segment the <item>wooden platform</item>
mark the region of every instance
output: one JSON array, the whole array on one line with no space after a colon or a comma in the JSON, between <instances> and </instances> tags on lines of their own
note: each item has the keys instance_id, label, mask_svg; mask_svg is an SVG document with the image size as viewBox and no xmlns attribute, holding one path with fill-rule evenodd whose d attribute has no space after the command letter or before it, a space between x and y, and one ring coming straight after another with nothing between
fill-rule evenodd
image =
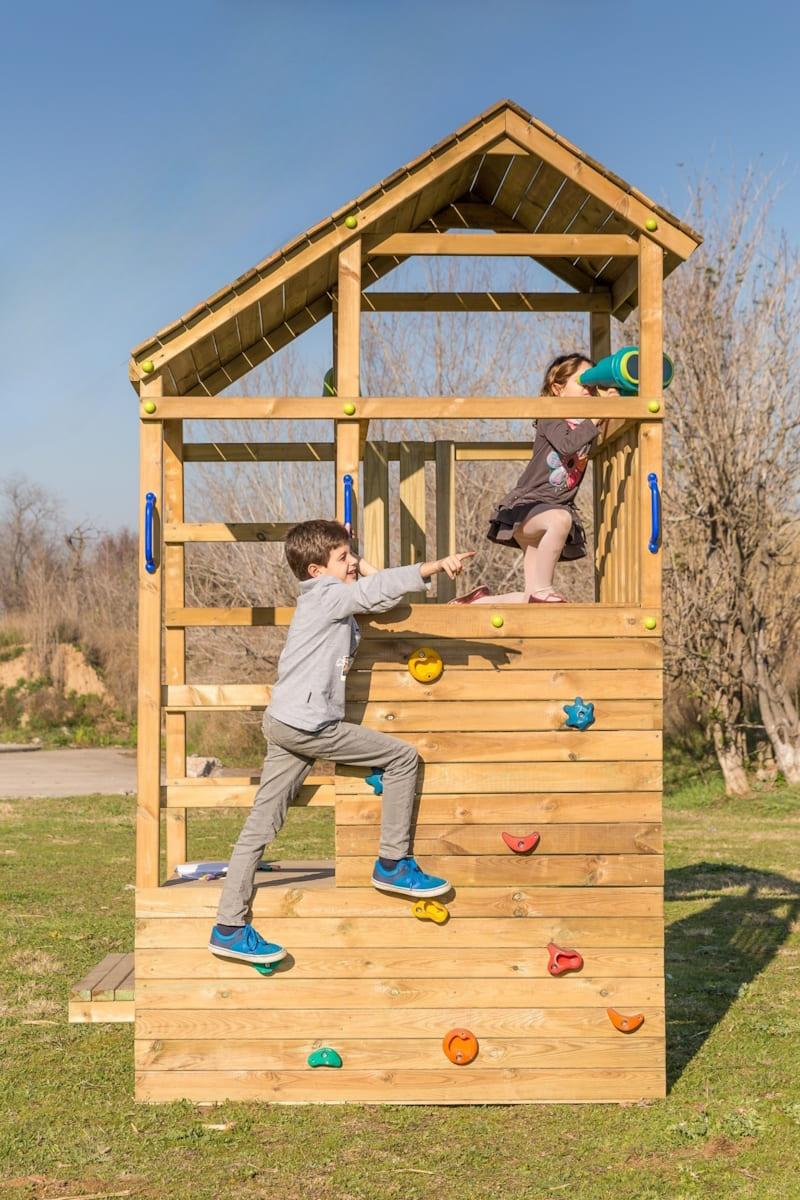
<instances>
[{"instance_id":1,"label":"wooden platform","mask_svg":"<svg viewBox=\"0 0 800 1200\"><path fill-rule=\"evenodd\" d=\"M108 955L81 980L70 988L68 1007L68 1023L134 1022L134 953L115 953Z\"/></svg>"}]
</instances>

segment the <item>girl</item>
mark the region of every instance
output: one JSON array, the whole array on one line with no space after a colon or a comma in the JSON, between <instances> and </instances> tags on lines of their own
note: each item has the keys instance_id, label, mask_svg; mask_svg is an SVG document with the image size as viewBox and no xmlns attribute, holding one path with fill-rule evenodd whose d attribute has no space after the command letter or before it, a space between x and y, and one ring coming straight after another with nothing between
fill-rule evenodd
<instances>
[{"instance_id":1,"label":"girl","mask_svg":"<svg viewBox=\"0 0 800 1200\"><path fill-rule=\"evenodd\" d=\"M485 586L450 602L454 604L563 603L566 598L552 587L556 562L581 558L586 555L586 539L574 503L585 472L592 443L606 424L602 419L538 419L532 458L515 487L500 503L491 518L487 537L498 544L523 549L525 591L492 596ZM545 372L541 395L579 397L595 396L596 390L580 383L580 375L593 363L586 356L575 353L556 357Z\"/></svg>"}]
</instances>

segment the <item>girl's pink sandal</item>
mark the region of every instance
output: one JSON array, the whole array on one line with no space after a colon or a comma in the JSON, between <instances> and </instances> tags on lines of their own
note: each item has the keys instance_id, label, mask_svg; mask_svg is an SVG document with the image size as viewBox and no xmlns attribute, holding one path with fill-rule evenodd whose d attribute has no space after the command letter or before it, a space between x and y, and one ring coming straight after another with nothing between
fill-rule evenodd
<instances>
[{"instance_id":1,"label":"girl's pink sandal","mask_svg":"<svg viewBox=\"0 0 800 1200\"><path fill-rule=\"evenodd\" d=\"M532 594L529 598L528 603L552 604L555 603L567 603L566 598L552 588L543 589Z\"/></svg>"}]
</instances>

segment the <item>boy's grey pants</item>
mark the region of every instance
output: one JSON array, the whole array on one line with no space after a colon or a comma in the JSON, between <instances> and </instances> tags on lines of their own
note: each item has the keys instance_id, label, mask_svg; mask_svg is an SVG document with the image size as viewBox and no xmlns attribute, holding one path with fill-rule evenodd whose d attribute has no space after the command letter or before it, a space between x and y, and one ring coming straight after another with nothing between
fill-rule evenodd
<instances>
[{"instance_id":1,"label":"boy's grey pants","mask_svg":"<svg viewBox=\"0 0 800 1200\"><path fill-rule=\"evenodd\" d=\"M218 923L235 926L246 923L254 885L255 874L264 849L276 836L284 824L288 806L317 759L358 766L384 767L380 856L398 860L409 854L411 822L416 788L418 755L414 747L394 737L346 722L338 722L317 733L304 732L283 724L266 712L262 728L268 740L268 749L253 806L232 853L218 911Z\"/></svg>"}]
</instances>

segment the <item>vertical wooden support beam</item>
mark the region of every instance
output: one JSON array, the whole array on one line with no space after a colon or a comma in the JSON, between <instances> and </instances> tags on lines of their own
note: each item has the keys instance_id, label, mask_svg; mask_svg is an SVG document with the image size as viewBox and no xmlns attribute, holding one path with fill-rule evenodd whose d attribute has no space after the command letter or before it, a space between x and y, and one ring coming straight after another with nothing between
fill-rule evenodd
<instances>
[{"instance_id":1,"label":"vertical wooden support beam","mask_svg":"<svg viewBox=\"0 0 800 1200\"><path fill-rule=\"evenodd\" d=\"M593 465L593 496L595 555L595 601L609 602L604 583L605 574L603 567L606 557L601 551L600 542L604 531L603 518L605 507L603 491L603 480L606 475L605 466L605 455L597 455ZM590 330L590 353L594 362L611 353L611 321L610 314L600 313L592 313L589 320Z\"/></svg>"},{"instance_id":2,"label":"vertical wooden support beam","mask_svg":"<svg viewBox=\"0 0 800 1200\"><path fill-rule=\"evenodd\" d=\"M160 874L160 749L162 661L161 647L163 566L161 559L161 530L158 516L163 510L162 477L162 426L160 421L142 421L140 428L140 480L138 501L141 521L140 531L138 593L139 648L138 661L138 721L136 837L136 887L158 886ZM156 567L154 574L145 571L145 496L150 491L156 495L156 517L154 521L153 539ZM142 400L158 400L163 393L160 378L142 386Z\"/></svg>"},{"instance_id":3,"label":"vertical wooden support beam","mask_svg":"<svg viewBox=\"0 0 800 1200\"><path fill-rule=\"evenodd\" d=\"M640 240L638 289L640 332L640 395L663 401L663 249L643 234ZM647 421L640 424L639 480L640 534L643 546L640 550L641 604L649 608L660 608L662 591L661 551L651 555L645 543L649 539L651 502L648 475L655 471L662 486L663 463L661 423Z\"/></svg>"},{"instance_id":4,"label":"vertical wooden support beam","mask_svg":"<svg viewBox=\"0 0 800 1200\"><path fill-rule=\"evenodd\" d=\"M358 397L360 391L361 254L361 239L357 238L342 249L339 255L336 330L336 387L338 397ZM343 478L347 473L353 477L353 534L358 531L358 507L361 422L356 419L335 421L335 466L336 514L339 521L344 519Z\"/></svg>"},{"instance_id":5,"label":"vertical wooden support beam","mask_svg":"<svg viewBox=\"0 0 800 1200\"><path fill-rule=\"evenodd\" d=\"M425 445L419 442L401 442L399 452L400 543L401 565L420 563L426 560L425 460ZM408 598L418 604L428 599L426 593L414 593Z\"/></svg>"},{"instance_id":6,"label":"vertical wooden support beam","mask_svg":"<svg viewBox=\"0 0 800 1200\"><path fill-rule=\"evenodd\" d=\"M363 525L364 529L363 552L368 562L380 570L390 566L389 511L389 464L386 442L368 442L364 446L364 486Z\"/></svg>"},{"instance_id":7,"label":"vertical wooden support beam","mask_svg":"<svg viewBox=\"0 0 800 1200\"><path fill-rule=\"evenodd\" d=\"M456 543L455 520L456 515L455 492L456 471L455 446L452 441L436 441L435 448L436 543L436 553L438 558L456 552ZM456 588L455 581L450 579L442 572L437 577L437 603L446 603L455 596Z\"/></svg>"},{"instance_id":8,"label":"vertical wooden support beam","mask_svg":"<svg viewBox=\"0 0 800 1200\"><path fill-rule=\"evenodd\" d=\"M163 513L166 522L184 522L184 508L183 421L169 420L163 423L164 437L164 486ZM184 778L186 774L186 713L166 713L165 720L166 775L168 779ZM166 608L183 608L185 603L185 548L181 544L164 547L164 600ZM187 861L187 809L169 808L166 812L166 874L171 875L177 863ZM185 630L170 628L164 632L165 680L167 685L183 685L186 681L185 656Z\"/></svg>"}]
</instances>

